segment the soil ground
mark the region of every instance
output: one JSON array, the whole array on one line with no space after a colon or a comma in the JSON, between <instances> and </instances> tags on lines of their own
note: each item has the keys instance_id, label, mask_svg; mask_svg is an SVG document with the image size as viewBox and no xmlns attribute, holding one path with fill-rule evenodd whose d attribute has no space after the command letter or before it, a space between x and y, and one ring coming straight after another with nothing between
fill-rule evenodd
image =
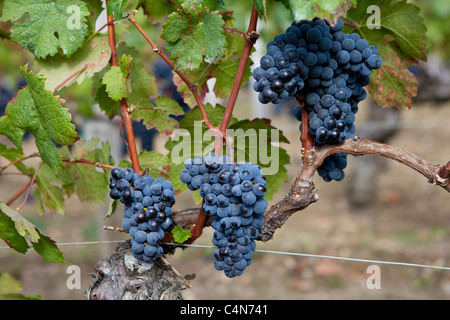
<instances>
[{"instance_id":1,"label":"soil ground","mask_svg":"<svg viewBox=\"0 0 450 320\"><path fill-rule=\"evenodd\" d=\"M355 157L350 156L345 179L341 182L326 183L316 178L320 198L318 202L292 216L284 226L276 231L274 239L266 243L259 243L257 249L264 250L400 262L450 267L450 196L441 188L430 185L424 177L409 168L392 161L382 161L379 173L374 180L369 202L362 206L353 206L350 202L349 186L356 162L364 163L369 156ZM213 267L212 248L189 248L166 258L182 275L195 273L196 277L184 294L185 299L444 299L450 298L450 271L415 267L265 253L255 253L253 262L240 277L229 279ZM8 249L0 249L0 272L7 272L23 283L23 294L40 294L45 299L84 299L84 294L92 279L90 275L96 262L111 254L116 244L60 245L67 264L48 263L32 251L23 255ZM84 204L74 197L67 200L65 216L49 212L39 216L32 198L20 212L30 220L45 234L58 243L68 243L127 239L128 235L103 230L104 225L120 225L121 217L120 208L113 217L105 220L106 206ZM415 104L411 110L401 112L400 130L387 142L392 145L412 152L433 163L442 163L450 160L450 104L437 105L431 104ZM289 168L289 175L273 202L281 199L291 185L300 162L297 151L300 147L298 125L286 109L279 114L269 113L274 125L282 129L292 144L287 146L292 162ZM0 189L2 202L9 198L28 181L17 175L3 175L0 180ZM68 289L69 265L79 265L81 273L81 289ZM367 282L369 277L368 268L371 264L379 267L380 289L368 289ZM195 206L187 191L178 198L175 210ZM212 228L207 228L196 244L211 245ZM365 124L363 106L357 117L357 127ZM244 110L245 94L240 97L236 110ZM34 143L26 141L26 153L34 151ZM18 206L22 199L18 199L11 207Z\"/></svg>"}]
</instances>

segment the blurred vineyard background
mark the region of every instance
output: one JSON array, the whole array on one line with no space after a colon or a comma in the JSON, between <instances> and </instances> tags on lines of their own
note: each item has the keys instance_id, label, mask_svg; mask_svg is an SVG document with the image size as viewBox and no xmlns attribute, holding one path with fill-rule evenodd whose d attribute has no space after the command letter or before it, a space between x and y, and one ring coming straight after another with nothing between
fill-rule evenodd
<instances>
[{"instance_id":1,"label":"blurred vineyard background","mask_svg":"<svg viewBox=\"0 0 450 320\"><path fill-rule=\"evenodd\" d=\"M258 243L257 249L444 266L450 267L450 198L445 190L430 185L420 174L395 162L369 156L356 157L350 156L345 181L328 183L316 178L320 198L318 202L291 217L286 225L275 232L274 239L266 243ZM379 264L381 271L381 290L369 290L366 286L368 263L261 253L256 253L253 263L240 278L229 279L213 268L212 248L188 248L166 258L182 275L195 274L195 278L183 294L187 299L450 299L450 271L422 268ZM9 249L0 248L0 273L8 273L24 285L21 293L40 296L45 299L83 299L96 263L113 252L115 244L82 244L78 243L129 239L127 235L102 229L104 225L121 226L121 207L111 218L105 219L107 206L83 204L75 197L68 199L64 216L52 212L38 213L35 200L32 195L20 212L44 233L58 243L73 243L60 246L67 264L54 264L46 262L33 251L23 255ZM449 29L450 3L443 0L425 1L415 1L421 6L432 44L428 63L421 62L414 70L420 81L418 97L410 110L392 110L374 106L367 100L361 107L356 119L357 135L387 143L414 153L433 163L448 161L450 154L450 66ZM240 93L235 110L237 118L267 117L271 119L274 126L281 129L291 143L286 146L291 158L288 178L270 204L282 198L289 189L300 164L298 123L290 114L294 102L279 106L258 104L250 82ZM91 103L89 80L80 85L76 84L60 92L72 112L74 122L83 139L93 136L110 141L114 158L118 161L126 158L118 129L118 120L108 121ZM21 85L19 66L32 62L32 57L17 45L5 39L0 39L0 105L2 114L9 98L13 97ZM288 13L280 8L274 12L270 23L259 22L261 36L252 59L256 62L264 49L264 43L288 25ZM29 179L15 174L13 169L0 176L0 201L7 202ZM153 69L158 58L135 31L131 30L127 43L148 51L149 70ZM66 285L68 265L79 265L82 275L81 289L69 290ZM167 138L145 131L139 147L162 150ZM185 192L178 197L174 210L196 207L189 193ZM203 236L194 244L211 245L212 228L205 228ZM25 155L37 151L31 136L24 139ZM159 30L147 24L148 32L157 36ZM160 83L162 90L168 85L162 73ZM5 137L0 137L0 143L12 146ZM11 207L17 207L24 198L19 198ZM237 27L244 31L246 19L242 19L242 25ZM9 162L0 158L0 166ZM28 159L27 163L31 164L38 159ZM6 29L8 25L0 24L0 29Z\"/></svg>"}]
</instances>

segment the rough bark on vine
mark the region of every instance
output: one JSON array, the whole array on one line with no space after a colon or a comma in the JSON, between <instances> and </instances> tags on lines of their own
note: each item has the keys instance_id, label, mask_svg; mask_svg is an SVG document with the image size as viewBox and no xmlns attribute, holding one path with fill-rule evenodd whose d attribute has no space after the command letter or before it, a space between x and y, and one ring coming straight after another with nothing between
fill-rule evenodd
<instances>
[{"instance_id":1,"label":"rough bark on vine","mask_svg":"<svg viewBox=\"0 0 450 320\"><path fill-rule=\"evenodd\" d=\"M133 257L131 253L131 249L130 240L123 243L119 244L113 254L98 262L94 268L97 274L92 274L95 279L86 292L86 299L91 300L182 300L181 291L188 287L188 280L176 273L171 266L164 263L164 260L158 259L151 263L144 262Z\"/></svg>"}]
</instances>

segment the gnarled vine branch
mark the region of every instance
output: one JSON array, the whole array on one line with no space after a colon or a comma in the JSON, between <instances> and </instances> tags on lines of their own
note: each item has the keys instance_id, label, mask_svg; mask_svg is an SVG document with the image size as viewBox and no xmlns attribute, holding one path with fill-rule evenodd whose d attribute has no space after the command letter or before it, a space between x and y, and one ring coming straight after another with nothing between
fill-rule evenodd
<instances>
[{"instance_id":1,"label":"gnarled vine branch","mask_svg":"<svg viewBox=\"0 0 450 320\"><path fill-rule=\"evenodd\" d=\"M272 238L275 230L281 227L288 219L293 214L306 208L319 199L319 194L316 188L313 180L316 170L322 163L326 157L332 154L342 152L355 155L374 155L390 159L405 165L415 170L425 176L429 182L435 185L443 187L446 191L450 192L450 161L445 165L433 164L410 152L385 144L356 137L353 139L347 139L344 143L337 145L326 145L312 148L308 150L303 150L303 163L299 170L298 174L286 196L267 210L264 214L265 223L260 232L259 240L266 242ZM193 209L188 209L173 214L175 224L179 225L188 226L195 222L198 212ZM209 225L210 221L205 224Z\"/></svg>"}]
</instances>

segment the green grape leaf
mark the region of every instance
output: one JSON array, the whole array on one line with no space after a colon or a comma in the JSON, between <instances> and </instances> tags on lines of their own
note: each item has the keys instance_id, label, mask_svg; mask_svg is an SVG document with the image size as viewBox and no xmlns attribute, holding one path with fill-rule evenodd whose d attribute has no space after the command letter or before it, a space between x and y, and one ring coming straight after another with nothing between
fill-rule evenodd
<instances>
[{"instance_id":1,"label":"green grape leaf","mask_svg":"<svg viewBox=\"0 0 450 320\"><path fill-rule=\"evenodd\" d=\"M28 49L33 52L36 57L43 58L56 55L60 49L62 54L69 57L72 55L83 45L84 39L87 34L87 18L89 12L85 2L78 0L62 0L58 1L48 0L5 0L3 11L3 15L0 21L6 21L10 20L13 24L11 30L11 39L21 45L24 49Z\"/></svg>"},{"instance_id":2,"label":"green grape leaf","mask_svg":"<svg viewBox=\"0 0 450 320\"><path fill-rule=\"evenodd\" d=\"M64 258L62 253L56 245L54 241L48 237L43 235L37 230L36 230L40 236L38 242L32 242L33 247L36 252L42 256L45 260L49 262L60 263L64 263L66 262Z\"/></svg>"},{"instance_id":3,"label":"green grape leaf","mask_svg":"<svg viewBox=\"0 0 450 320\"><path fill-rule=\"evenodd\" d=\"M42 214L44 213L46 208L61 215L64 215L65 209L65 189L60 187L59 184L60 180L54 173L49 166L44 164L40 169L36 177L36 185L35 194L38 201L38 208Z\"/></svg>"},{"instance_id":4,"label":"green grape leaf","mask_svg":"<svg viewBox=\"0 0 450 320\"><path fill-rule=\"evenodd\" d=\"M18 293L23 290L23 285L9 274L7 273L0 273L0 295L4 295L14 293Z\"/></svg>"},{"instance_id":5,"label":"green grape leaf","mask_svg":"<svg viewBox=\"0 0 450 320\"><path fill-rule=\"evenodd\" d=\"M177 243L183 243L191 237L192 237L192 234L189 229L184 229L180 226L175 226L171 231L173 238L174 242Z\"/></svg>"},{"instance_id":6,"label":"green grape leaf","mask_svg":"<svg viewBox=\"0 0 450 320\"><path fill-rule=\"evenodd\" d=\"M128 76L128 85L130 86L128 94L128 102L129 106L133 105L138 108L143 107L147 107L153 109L153 105L149 102L149 98L157 94L157 86L155 77L148 73L145 67L140 63L133 63ZM120 115L120 106L118 102L111 99L106 91L106 85L101 85L97 87L95 95L95 100L99 105L100 109L104 111L107 116L112 119L115 115ZM133 49L123 45L119 45L118 49L118 53L127 52L133 52ZM102 77L101 73L97 73L94 78ZM140 120L135 117L135 120L139 121Z\"/></svg>"},{"instance_id":7,"label":"green grape leaf","mask_svg":"<svg viewBox=\"0 0 450 320\"><path fill-rule=\"evenodd\" d=\"M86 2L85 2L87 6L89 14L90 15L86 17L88 26L88 35L92 35L96 33L96 24L100 15L104 9L103 6L103 1L88 1Z\"/></svg>"},{"instance_id":8,"label":"green grape leaf","mask_svg":"<svg viewBox=\"0 0 450 320\"><path fill-rule=\"evenodd\" d=\"M106 116L110 119L114 118L116 115L120 115L120 104L116 101L112 100L111 98L106 91L106 87L107 86L103 85L99 87L96 90L94 97L95 102L98 103L100 109L104 112Z\"/></svg>"},{"instance_id":9,"label":"green grape leaf","mask_svg":"<svg viewBox=\"0 0 450 320\"><path fill-rule=\"evenodd\" d=\"M42 300L42 297L38 295L28 295L20 294L20 291L22 291L23 287L22 283L13 278L10 274L6 273L0 273L0 300Z\"/></svg>"},{"instance_id":10,"label":"green grape leaf","mask_svg":"<svg viewBox=\"0 0 450 320\"><path fill-rule=\"evenodd\" d=\"M102 83L106 86L106 91L111 99L115 101L118 101L124 98L127 98L131 90L129 78L130 73L131 69L131 63L132 57L124 54L118 61L118 66L112 66L105 74L102 79Z\"/></svg>"},{"instance_id":11,"label":"green grape leaf","mask_svg":"<svg viewBox=\"0 0 450 320\"><path fill-rule=\"evenodd\" d=\"M53 262L65 262L61 252L51 239L41 234L41 232L30 222L14 210L5 204L0 203L0 237L12 248L21 253L25 253L28 248L28 240L32 244L36 252L40 254L45 260Z\"/></svg>"},{"instance_id":12,"label":"green grape leaf","mask_svg":"<svg viewBox=\"0 0 450 320\"><path fill-rule=\"evenodd\" d=\"M174 11L176 11L178 1L168 0L142 0L142 5L144 12L149 18L153 22L161 22L167 20L167 17Z\"/></svg>"},{"instance_id":13,"label":"green grape leaf","mask_svg":"<svg viewBox=\"0 0 450 320\"><path fill-rule=\"evenodd\" d=\"M116 210L119 206L121 204L120 200L116 199L114 199L110 198L108 203L108 207L107 212L105 216L105 219L110 217L114 214Z\"/></svg>"},{"instance_id":14,"label":"green grape leaf","mask_svg":"<svg viewBox=\"0 0 450 320\"><path fill-rule=\"evenodd\" d=\"M19 235L32 242L36 242L39 240L39 236L34 225L22 216L19 213L8 206L6 204L0 203L0 211L4 214L8 216L14 223L15 228Z\"/></svg>"},{"instance_id":15,"label":"green grape leaf","mask_svg":"<svg viewBox=\"0 0 450 320\"><path fill-rule=\"evenodd\" d=\"M0 156L4 157L10 161L12 161L11 162L24 157L25 156L22 151L17 150L19 149L11 148L7 148L4 144L0 144ZM23 173L31 174L34 173L34 169L29 169L25 166L23 162L19 162L14 164L14 165L17 169Z\"/></svg>"},{"instance_id":16,"label":"green grape leaf","mask_svg":"<svg viewBox=\"0 0 450 320\"><path fill-rule=\"evenodd\" d=\"M311 20L315 17L319 17L327 20L334 24L340 16L344 17L349 8L356 6L356 0L323 0L315 1L293 0L280 0L290 11L292 16L295 21L299 21L303 19Z\"/></svg>"},{"instance_id":17,"label":"green grape leaf","mask_svg":"<svg viewBox=\"0 0 450 320\"><path fill-rule=\"evenodd\" d=\"M265 20L266 20L267 16L267 5L266 0L253 0L253 4L254 4L259 16Z\"/></svg>"},{"instance_id":18,"label":"green grape leaf","mask_svg":"<svg viewBox=\"0 0 450 320\"><path fill-rule=\"evenodd\" d=\"M177 70L193 70L197 69L205 57L208 61L217 62L223 55L223 49L226 45L226 41L222 27L224 24L221 14L217 11L212 11L211 7L216 7L206 1L199 1L185 0L182 4L182 9L170 14L168 22L163 25L163 31L160 37L168 42L166 49L171 52L171 59L174 63Z\"/></svg>"},{"instance_id":19,"label":"green grape leaf","mask_svg":"<svg viewBox=\"0 0 450 320\"><path fill-rule=\"evenodd\" d=\"M373 15L365 9L372 4L369 0L360 0L356 8L348 11L347 20L357 27L345 27L345 32L357 32L372 45L378 47L378 55L384 60L381 68L372 72L371 81L367 88L369 93L377 105L387 107L410 108L414 97L417 92L417 79L407 68L417 63L417 59L426 60L428 54L429 40L426 34L426 27L420 14L420 8L403 0L397 1L387 0L376 2L381 12L379 24L379 29L373 28L368 23Z\"/></svg>"},{"instance_id":20,"label":"green grape leaf","mask_svg":"<svg viewBox=\"0 0 450 320\"><path fill-rule=\"evenodd\" d=\"M24 237L16 230L15 224L11 217L3 211L6 209L1 209L1 206L7 206L0 203L0 237L5 241L8 246L21 253L26 253L28 249L28 244ZM13 210L9 208L8 210Z\"/></svg>"},{"instance_id":21,"label":"green grape leaf","mask_svg":"<svg viewBox=\"0 0 450 320\"><path fill-rule=\"evenodd\" d=\"M430 44L426 33L427 29L420 13L420 8L403 0L396 1L390 0L385 0L377 2L380 12L379 29L375 28L370 24L371 20L372 12L367 12L367 8L373 3L368 0L360 0L357 7L349 10L346 19L357 26L356 30L367 40L372 44L376 45L380 42L384 41L386 35L390 35L394 39L394 43L398 46L403 54L413 57L417 59L426 61ZM355 29L349 27L347 30L351 31Z\"/></svg>"},{"instance_id":22,"label":"green grape leaf","mask_svg":"<svg viewBox=\"0 0 450 320\"><path fill-rule=\"evenodd\" d=\"M170 166L164 168L166 171L167 176L168 174L168 179L171 181L173 186L176 191L181 192L187 190L187 185L180 180L180 172L185 168L184 163L174 163L172 159L171 158L171 162Z\"/></svg>"},{"instance_id":23,"label":"green grape leaf","mask_svg":"<svg viewBox=\"0 0 450 320\"><path fill-rule=\"evenodd\" d=\"M122 72L120 67L116 66L112 66L109 71L106 72L101 82L106 85L106 91L111 99L115 101L118 101L124 98L128 97L128 87L126 78Z\"/></svg>"},{"instance_id":24,"label":"green grape leaf","mask_svg":"<svg viewBox=\"0 0 450 320\"><path fill-rule=\"evenodd\" d=\"M63 145L72 145L78 138L75 127L71 122L71 116L67 109L63 107L64 101L58 97L53 96L51 92L45 90L45 78L39 75L35 75L30 71L28 74L26 65L21 68L21 72L27 83L27 86L19 91L15 98L7 105L5 115L0 118L0 133L8 137L21 152L22 148L22 137L26 132L30 132L36 138L35 142L43 161L49 165L57 173L62 167L61 155L53 142Z\"/></svg>"},{"instance_id":25,"label":"green grape leaf","mask_svg":"<svg viewBox=\"0 0 450 320\"><path fill-rule=\"evenodd\" d=\"M105 200L108 196L109 172L107 169L99 170L95 165L77 162L68 162L65 166L65 176L70 176L72 181L68 180L65 182L73 182L74 191L80 200L90 203L96 203L101 205L105 205ZM60 151L67 159L80 159L106 164L111 164L110 149L109 143L102 142L100 149L98 146L100 142L100 138L93 138L86 141L80 141L74 144L70 150L66 147Z\"/></svg>"},{"instance_id":26,"label":"green grape leaf","mask_svg":"<svg viewBox=\"0 0 450 320\"><path fill-rule=\"evenodd\" d=\"M74 54L70 59L59 57L55 57L51 59L36 59L32 65L38 69L40 74L45 75L47 79L46 84L46 89L51 91L64 81L77 72L84 68L84 70L78 73L79 74L67 82L64 86L69 86L76 82L81 85L88 73L97 73L104 69L109 63L111 55L111 51L108 43L108 39L106 35L100 35L95 37Z\"/></svg>"},{"instance_id":27,"label":"green grape leaf","mask_svg":"<svg viewBox=\"0 0 450 320\"><path fill-rule=\"evenodd\" d=\"M215 79L214 85L212 89L216 97L225 99L228 98L233 86L241 59L242 52L244 47L244 41L242 37L232 32L225 32L226 45L223 49L224 54L218 63L211 64L207 62L202 62L198 68L185 74L192 83L198 83L198 92L200 97L203 98L209 90L207 82L211 77ZM173 79L174 83L177 87L186 104L193 108L197 103L192 93L184 81L175 73ZM247 83L251 76L251 71L250 66L254 62L249 58L241 85L241 89ZM234 28L234 18L227 16L225 26L229 28Z\"/></svg>"},{"instance_id":28,"label":"green grape leaf","mask_svg":"<svg viewBox=\"0 0 450 320\"><path fill-rule=\"evenodd\" d=\"M188 27L189 23L188 16L184 15L177 14L177 12L173 12L173 13L169 15L169 19L163 26L163 31L160 37L170 43L174 43L180 39L182 35L184 30Z\"/></svg>"},{"instance_id":29,"label":"green grape leaf","mask_svg":"<svg viewBox=\"0 0 450 320\"><path fill-rule=\"evenodd\" d=\"M128 2L128 0L111 0L109 1L108 1L106 6L108 15L113 15L113 18L117 20L122 18L122 13L124 9L126 9Z\"/></svg>"},{"instance_id":30,"label":"green grape leaf","mask_svg":"<svg viewBox=\"0 0 450 320\"><path fill-rule=\"evenodd\" d=\"M213 89L214 92L218 98L227 98L231 92L241 59L242 52L244 47L244 43L243 38L234 34L228 33L226 34L227 42L226 52L220 62L212 68L207 78L215 78L216 80ZM253 63L250 56L249 57L241 85L241 88L248 82L252 74L250 67ZM253 47L252 52L255 51Z\"/></svg>"},{"instance_id":31,"label":"green grape leaf","mask_svg":"<svg viewBox=\"0 0 450 320\"><path fill-rule=\"evenodd\" d=\"M133 111L133 118L139 120L143 120L143 124L146 125L147 129L155 128L160 132L170 136L174 130L178 129L178 121L169 115L174 115L176 116L184 114L184 112L182 108L176 101L166 97L162 96L153 100L154 104L148 101L143 102L143 101L139 104L140 110L139 108Z\"/></svg>"},{"instance_id":32,"label":"green grape leaf","mask_svg":"<svg viewBox=\"0 0 450 320\"><path fill-rule=\"evenodd\" d=\"M142 151L138 156L139 162L142 169L149 169L148 173L154 177L166 175L162 168L171 164L170 159L166 156L157 151L153 150L151 151Z\"/></svg>"}]
</instances>

